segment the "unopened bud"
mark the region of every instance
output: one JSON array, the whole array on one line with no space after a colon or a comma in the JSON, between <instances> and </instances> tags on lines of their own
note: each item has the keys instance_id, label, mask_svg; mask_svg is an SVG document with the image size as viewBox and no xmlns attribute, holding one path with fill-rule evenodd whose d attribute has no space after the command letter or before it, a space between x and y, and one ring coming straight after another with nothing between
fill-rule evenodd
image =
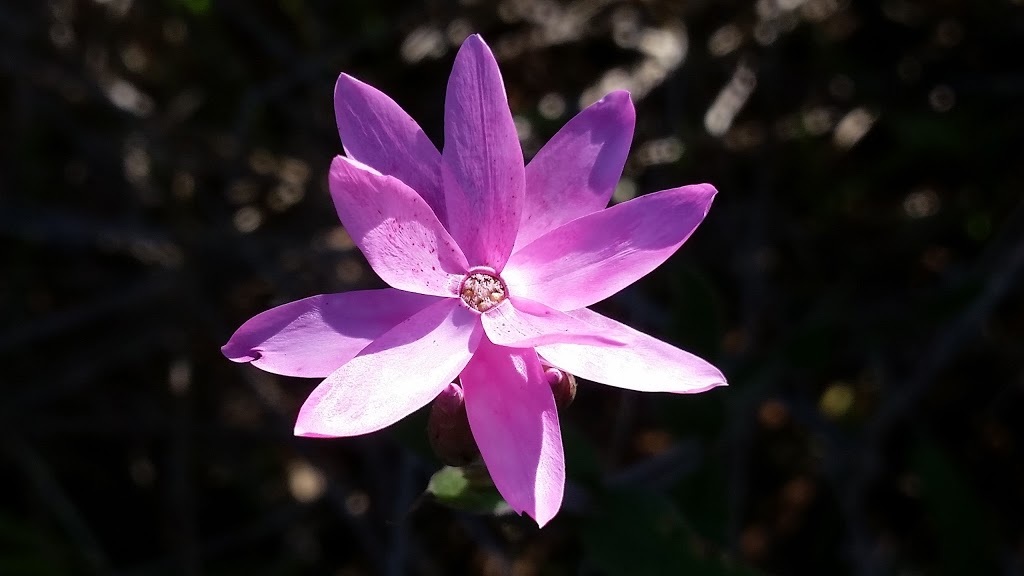
<instances>
[{"instance_id":1,"label":"unopened bud","mask_svg":"<svg viewBox=\"0 0 1024 576\"><path fill-rule=\"evenodd\" d=\"M554 367L549 367L545 369L545 375L550 386L558 409L563 409L569 406L573 401L575 397L577 387L575 377L569 373Z\"/></svg>"},{"instance_id":2,"label":"unopened bud","mask_svg":"<svg viewBox=\"0 0 1024 576\"><path fill-rule=\"evenodd\" d=\"M471 431L466 411L462 389L456 383L449 383L447 387L436 397L432 404L428 422L428 435L431 446L437 456L446 464L452 466L463 466L472 462L477 458L479 451Z\"/></svg>"}]
</instances>

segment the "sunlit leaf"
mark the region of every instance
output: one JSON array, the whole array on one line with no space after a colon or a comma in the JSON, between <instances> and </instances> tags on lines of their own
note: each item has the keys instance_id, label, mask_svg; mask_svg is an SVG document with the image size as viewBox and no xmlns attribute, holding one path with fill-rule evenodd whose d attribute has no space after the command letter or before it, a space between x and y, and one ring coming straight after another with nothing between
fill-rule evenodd
<instances>
[{"instance_id":1,"label":"sunlit leaf","mask_svg":"<svg viewBox=\"0 0 1024 576\"><path fill-rule=\"evenodd\" d=\"M437 502L456 509L480 513L499 515L509 513L511 509L498 493L483 464L472 464L467 466L459 467L446 466L434 474L429 481L426 492Z\"/></svg>"}]
</instances>

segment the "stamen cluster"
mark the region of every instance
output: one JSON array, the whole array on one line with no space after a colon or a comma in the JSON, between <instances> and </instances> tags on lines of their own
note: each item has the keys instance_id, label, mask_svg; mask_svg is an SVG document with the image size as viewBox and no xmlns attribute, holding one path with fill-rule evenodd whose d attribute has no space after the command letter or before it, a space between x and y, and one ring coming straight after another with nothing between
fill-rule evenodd
<instances>
[{"instance_id":1,"label":"stamen cluster","mask_svg":"<svg viewBox=\"0 0 1024 576\"><path fill-rule=\"evenodd\" d=\"M471 308L479 312L484 312L501 303L506 298L505 289L501 281L497 278L491 275L483 273L473 273L463 280L460 297Z\"/></svg>"}]
</instances>

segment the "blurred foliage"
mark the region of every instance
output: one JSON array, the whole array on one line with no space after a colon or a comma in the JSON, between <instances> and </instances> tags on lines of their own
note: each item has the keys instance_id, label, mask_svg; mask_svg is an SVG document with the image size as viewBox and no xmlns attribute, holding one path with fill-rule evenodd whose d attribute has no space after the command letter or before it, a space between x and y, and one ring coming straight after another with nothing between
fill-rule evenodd
<instances>
[{"instance_id":1,"label":"blurred foliage","mask_svg":"<svg viewBox=\"0 0 1024 576\"><path fill-rule=\"evenodd\" d=\"M480 464L458 467L446 466L432 475L427 485L426 493L439 502L456 509L485 514L501 515L510 513L511 509L497 491L488 474L486 467Z\"/></svg>"},{"instance_id":2,"label":"blurred foliage","mask_svg":"<svg viewBox=\"0 0 1024 576\"><path fill-rule=\"evenodd\" d=\"M1020 574L1024 571L1023 408L1024 145L1024 7L1019 0L571 0L348 1L310 0L49 0L0 3L0 334L3 503L0 507L1 574L717 574ZM630 88L638 110L634 146L614 201L691 182L710 181L721 191L707 219L675 258L598 309L713 361L726 372L732 386L696 396L639 395L582 382L575 403L562 414L569 481L563 512L544 531L517 515L480 516L421 497L439 466L428 453L423 412L379 435L333 441L292 438L292 419L315 382L278 377L225 361L218 348L242 321L272 305L311 295L380 285L336 219L325 184L330 157L341 152L333 116L331 89L339 71L351 73L390 94L441 143L445 85L455 47L471 32L482 32L499 58L525 153L529 157L580 108L614 88ZM431 489L458 500L469 485L445 469Z\"/></svg>"},{"instance_id":3,"label":"blurred foliage","mask_svg":"<svg viewBox=\"0 0 1024 576\"><path fill-rule=\"evenodd\" d=\"M731 562L703 557L677 510L668 498L649 492L623 492L606 494L599 503L596 517L586 518L581 533L588 556L598 572L615 576L652 576L685 574L696 576L739 576L754 573L747 569L733 566Z\"/></svg>"}]
</instances>

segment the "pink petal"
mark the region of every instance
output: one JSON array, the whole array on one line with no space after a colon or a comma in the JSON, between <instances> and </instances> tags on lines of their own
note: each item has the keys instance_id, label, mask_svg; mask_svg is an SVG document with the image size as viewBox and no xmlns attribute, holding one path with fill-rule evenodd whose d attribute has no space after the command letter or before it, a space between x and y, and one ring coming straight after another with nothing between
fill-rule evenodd
<instances>
[{"instance_id":1,"label":"pink petal","mask_svg":"<svg viewBox=\"0 0 1024 576\"><path fill-rule=\"evenodd\" d=\"M542 235L576 218L606 208L621 175L629 150L635 122L635 113L628 91L617 91L609 94L574 117L542 148L526 167L526 196L514 251L525 246Z\"/></svg>"},{"instance_id":2,"label":"pink petal","mask_svg":"<svg viewBox=\"0 0 1024 576\"><path fill-rule=\"evenodd\" d=\"M607 346L622 345L618 341L605 335L602 330L596 328L567 314L530 300L516 298L512 300L506 300L496 307L489 310L481 315L482 324L490 341L498 345L519 348L566 342Z\"/></svg>"},{"instance_id":3,"label":"pink petal","mask_svg":"<svg viewBox=\"0 0 1024 576\"><path fill-rule=\"evenodd\" d=\"M389 97L376 89L343 73L338 79L334 94L337 125L347 155L373 168L383 174L396 177L418 193L428 204L443 224L447 216L441 184L440 163L441 157L437 149L415 121Z\"/></svg>"},{"instance_id":4,"label":"pink petal","mask_svg":"<svg viewBox=\"0 0 1024 576\"><path fill-rule=\"evenodd\" d=\"M351 359L372 341L409 317L435 302L438 298L391 289L381 289L314 296L282 305L258 314L244 323L222 348L223 355L236 362L250 362L262 370L288 376L324 378Z\"/></svg>"},{"instance_id":5,"label":"pink petal","mask_svg":"<svg viewBox=\"0 0 1024 576\"><path fill-rule=\"evenodd\" d=\"M295 427L295 434L299 436L332 437L360 435L381 429L397 421L433 400L464 368L481 338L477 316L455 300L446 299L431 305L407 319L374 341L350 361L328 376L309 396L300 410Z\"/></svg>"},{"instance_id":6,"label":"pink petal","mask_svg":"<svg viewBox=\"0 0 1024 576\"><path fill-rule=\"evenodd\" d=\"M377 274L392 287L408 291L439 296L454 296L467 266L465 256L422 198L396 177L382 175L374 170L351 159L339 156L331 163L330 188L340 220Z\"/></svg>"},{"instance_id":7,"label":"pink petal","mask_svg":"<svg viewBox=\"0 0 1024 576\"><path fill-rule=\"evenodd\" d=\"M540 302L563 311L579 309L607 298L647 274L671 256L692 233L708 212L716 190L710 184L700 184L653 193L574 220L546 234L514 254L510 259L502 275L512 294Z\"/></svg>"},{"instance_id":8,"label":"pink petal","mask_svg":"<svg viewBox=\"0 0 1024 576\"><path fill-rule=\"evenodd\" d=\"M527 512L542 527L557 513L561 504L564 486L564 461L556 405L536 354L532 349L516 349L499 347L483 339L461 377L469 422L484 461L499 492L517 513Z\"/></svg>"},{"instance_id":9,"label":"pink petal","mask_svg":"<svg viewBox=\"0 0 1024 576\"><path fill-rule=\"evenodd\" d=\"M457 55L447 89L445 115L445 142L442 157L442 175L448 213L448 228L473 266L489 266L498 271L502 269L514 244L523 202L524 178L523 156L507 101L499 69L489 48L479 36L473 35L466 39Z\"/></svg>"},{"instance_id":10,"label":"pink petal","mask_svg":"<svg viewBox=\"0 0 1024 576\"><path fill-rule=\"evenodd\" d=\"M587 309L581 309L567 313L602 330L627 344L619 347L606 347L572 344L558 344L538 347L537 352L549 362L561 369L580 377L615 387L647 392L696 393L726 385L726 379L719 370L705 360Z\"/></svg>"}]
</instances>

